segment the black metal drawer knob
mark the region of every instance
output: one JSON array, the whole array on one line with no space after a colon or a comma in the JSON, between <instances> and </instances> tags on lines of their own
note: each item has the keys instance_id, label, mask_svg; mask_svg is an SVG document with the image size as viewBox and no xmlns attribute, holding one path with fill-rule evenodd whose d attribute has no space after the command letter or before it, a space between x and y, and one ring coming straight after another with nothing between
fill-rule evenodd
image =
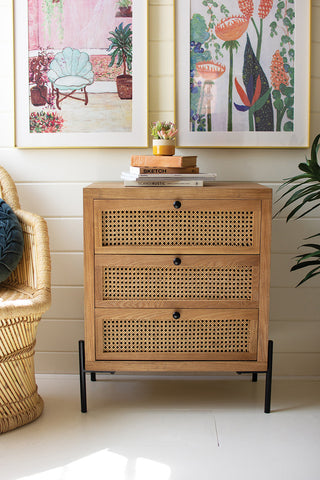
<instances>
[{"instance_id":1,"label":"black metal drawer knob","mask_svg":"<svg viewBox=\"0 0 320 480\"><path fill-rule=\"evenodd\" d=\"M176 264L177 266L181 264L181 259L177 257L178 258L175 258L173 262L175 266Z\"/></svg>"},{"instance_id":2,"label":"black metal drawer knob","mask_svg":"<svg viewBox=\"0 0 320 480\"><path fill-rule=\"evenodd\" d=\"M173 314L173 318L177 320L178 319L180 318L180 313L178 312L174 312Z\"/></svg>"},{"instance_id":3,"label":"black metal drawer knob","mask_svg":"<svg viewBox=\"0 0 320 480\"><path fill-rule=\"evenodd\" d=\"M175 201L173 205L175 209L179 209L181 206L181 202L179 201Z\"/></svg>"}]
</instances>

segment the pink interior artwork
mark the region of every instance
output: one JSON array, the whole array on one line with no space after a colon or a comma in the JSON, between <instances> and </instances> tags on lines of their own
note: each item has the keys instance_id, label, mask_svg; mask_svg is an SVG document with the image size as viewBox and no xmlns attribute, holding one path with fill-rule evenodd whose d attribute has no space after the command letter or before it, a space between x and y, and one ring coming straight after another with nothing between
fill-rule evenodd
<instances>
[{"instance_id":1,"label":"pink interior artwork","mask_svg":"<svg viewBox=\"0 0 320 480\"><path fill-rule=\"evenodd\" d=\"M133 2L129 1L126 11L120 9L118 0L28 0L28 33L30 108L30 133L36 133L129 132L132 128L132 20ZM119 38L126 41L125 57L117 48ZM122 91L120 91L120 79Z\"/></svg>"}]
</instances>

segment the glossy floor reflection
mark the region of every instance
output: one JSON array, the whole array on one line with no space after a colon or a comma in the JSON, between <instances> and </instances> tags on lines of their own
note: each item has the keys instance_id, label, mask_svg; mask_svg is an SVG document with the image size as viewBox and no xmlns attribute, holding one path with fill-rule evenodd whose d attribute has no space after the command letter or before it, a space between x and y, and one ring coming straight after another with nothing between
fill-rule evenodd
<instances>
[{"instance_id":1,"label":"glossy floor reflection","mask_svg":"<svg viewBox=\"0 0 320 480\"><path fill-rule=\"evenodd\" d=\"M84 479L131 480L242 480L265 479L316 480L320 478L319 456L320 434L320 379L273 379L272 414L264 415L264 375L254 384L249 378L193 377L160 377L98 376L96 383L87 378L88 413L80 413L79 382L77 376L39 375L36 380L46 406L43 415L33 423L0 436L0 460L1 480L80 480Z\"/></svg>"}]
</instances>

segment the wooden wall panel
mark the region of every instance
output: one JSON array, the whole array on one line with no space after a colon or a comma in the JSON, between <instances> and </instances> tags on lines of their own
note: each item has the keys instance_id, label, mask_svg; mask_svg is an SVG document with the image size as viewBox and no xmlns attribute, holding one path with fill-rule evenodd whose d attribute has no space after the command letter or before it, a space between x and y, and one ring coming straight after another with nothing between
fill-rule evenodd
<instances>
[{"instance_id":1,"label":"wooden wall panel","mask_svg":"<svg viewBox=\"0 0 320 480\"><path fill-rule=\"evenodd\" d=\"M36 371L44 373L75 373L79 370L76 350L83 320L82 259L83 242L82 237L82 187L94 181L107 180L119 180L121 171L129 169L131 149L14 149L14 128L13 95L12 0L0 0L0 49L2 64L0 75L0 84L3 94L0 109L0 164L5 167L17 183L23 209L31 210L44 216L48 224L52 257L53 305L40 325L36 359ZM297 248L306 237L320 231L320 213L318 209L305 219L286 223L284 213L273 221L272 239L271 322L270 331L275 343L274 371L276 375L320 375L320 344L318 340L320 320L319 300L320 296L319 277L303 287L294 288L300 274L290 272L291 258L299 253ZM275 193L282 180L297 173L297 164L310 154L309 149L232 149L178 149L181 154L198 155L198 163L202 171L215 171L220 180L257 181L273 188ZM149 116L151 120L174 118L174 57L173 0L149 0ZM320 0L312 0L312 36L310 140L320 131L320 68L319 64L320 46ZM274 205L274 213L279 205Z\"/></svg>"}]
</instances>

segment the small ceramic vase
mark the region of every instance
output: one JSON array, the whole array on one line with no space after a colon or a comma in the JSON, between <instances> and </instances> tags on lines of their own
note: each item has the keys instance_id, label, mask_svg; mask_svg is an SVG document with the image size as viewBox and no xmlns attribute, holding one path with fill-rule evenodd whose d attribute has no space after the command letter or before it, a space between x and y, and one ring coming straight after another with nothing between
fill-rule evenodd
<instances>
[{"instance_id":1,"label":"small ceramic vase","mask_svg":"<svg viewBox=\"0 0 320 480\"><path fill-rule=\"evenodd\" d=\"M154 139L153 140L153 155L158 155L170 156L174 155L175 151L175 140Z\"/></svg>"}]
</instances>

